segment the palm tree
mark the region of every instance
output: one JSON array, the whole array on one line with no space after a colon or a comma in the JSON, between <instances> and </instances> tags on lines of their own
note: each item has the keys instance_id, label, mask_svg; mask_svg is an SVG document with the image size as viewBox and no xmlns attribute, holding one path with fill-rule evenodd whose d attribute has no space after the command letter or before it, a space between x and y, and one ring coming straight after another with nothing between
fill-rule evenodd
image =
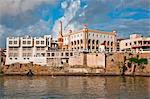
<instances>
[{"instance_id":1,"label":"palm tree","mask_svg":"<svg viewBox=\"0 0 150 99\"><path fill-rule=\"evenodd\" d=\"M138 60L139 67L143 72L144 66L145 65L149 64L148 63L148 60L146 58L142 58Z\"/></svg>"},{"instance_id":2,"label":"palm tree","mask_svg":"<svg viewBox=\"0 0 150 99\"><path fill-rule=\"evenodd\" d=\"M130 64L131 64L132 67L133 65L132 69L133 67L132 72L134 75L135 71L135 70L138 65L140 69L141 67L142 71L144 69L144 65L148 64L148 60L145 58L133 57L128 59Z\"/></svg>"}]
</instances>

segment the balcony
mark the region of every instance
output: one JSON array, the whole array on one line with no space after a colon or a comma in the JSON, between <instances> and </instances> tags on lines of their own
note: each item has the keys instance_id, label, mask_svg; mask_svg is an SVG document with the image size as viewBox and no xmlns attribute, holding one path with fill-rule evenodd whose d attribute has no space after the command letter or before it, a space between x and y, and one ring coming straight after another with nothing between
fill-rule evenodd
<instances>
[{"instance_id":1,"label":"balcony","mask_svg":"<svg viewBox=\"0 0 150 99\"><path fill-rule=\"evenodd\" d=\"M138 45L133 45L130 47L135 48L139 48L147 46L150 46L150 44L136 44Z\"/></svg>"}]
</instances>

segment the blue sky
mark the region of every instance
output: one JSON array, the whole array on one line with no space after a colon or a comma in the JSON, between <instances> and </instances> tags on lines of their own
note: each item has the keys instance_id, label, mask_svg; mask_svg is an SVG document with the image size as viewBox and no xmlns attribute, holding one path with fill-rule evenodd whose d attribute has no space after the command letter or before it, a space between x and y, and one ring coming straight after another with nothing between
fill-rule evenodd
<instances>
[{"instance_id":1,"label":"blue sky","mask_svg":"<svg viewBox=\"0 0 150 99\"><path fill-rule=\"evenodd\" d=\"M130 35L128 34L136 33L140 33L145 36L150 36L150 1L148 0L0 0L0 37L1 41L0 43L0 47L5 47L5 43L7 35L8 36L21 36L26 35L37 36L41 36L45 34L52 34L56 38L59 28L58 20L59 21L60 19L63 23L63 34L68 33L68 30L73 29L71 30L76 31L82 28L83 24L87 24L89 28L94 29L98 29L104 31L108 31L117 30L118 32L118 36L121 37L127 37Z\"/></svg>"}]
</instances>

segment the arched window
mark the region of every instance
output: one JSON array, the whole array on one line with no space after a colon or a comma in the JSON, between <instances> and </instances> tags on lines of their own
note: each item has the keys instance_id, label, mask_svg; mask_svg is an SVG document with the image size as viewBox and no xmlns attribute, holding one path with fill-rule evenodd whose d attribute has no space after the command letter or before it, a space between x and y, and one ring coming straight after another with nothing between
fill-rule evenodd
<instances>
[{"instance_id":1,"label":"arched window","mask_svg":"<svg viewBox=\"0 0 150 99\"><path fill-rule=\"evenodd\" d=\"M97 46L99 43L98 39L96 42Z\"/></svg>"},{"instance_id":2,"label":"arched window","mask_svg":"<svg viewBox=\"0 0 150 99\"><path fill-rule=\"evenodd\" d=\"M113 46L113 42L111 42L111 46Z\"/></svg>"},{"instance_id":3,"label":"arched window","mask_svg":"<svg viewBox=\"0 0 150 99\"><path fill-rule=\"evenodd\" d=\"M76 41L74 41L75 46L76 45Z\"/></svg>"},{"instance_id":4,"label":"arched window","mask_svg":"<svg viewBox=\"0 0 150 99\"><path fill-rule=\"evenodd\" d=\"M89 44L91 40L89 38L88 42Z\"/></svg>"},{"instance_id":5,"label":"arched window","mask_svg":"<svg viewBox=\"0 0 150 99\"><path fill-rule=\"evenodd\" d=\"M104 45L106 46L106 41L104 41Z\"/></svg>"},{"instance_id":6,"label":"arched window","mask_svg":"<svg viewBox=\"0 0 150 99\"><path fill-rule=\"evenodd\" d=\"M95 42L95 40L93 40L92 43L93 45Z\"/></svg>"},{"instance_id":7,"label":"arched window","mask_svg":"<svg viewBox=\"0 0 150 99\"><path fill-rule=\"evenodd\" d=\"M79 40L77 40L77 44L79 44Z\"/></svg>"},{"instance_id":8,"label":"arched window","mask_svg":"<svg viewBox=\"0 0 150 99\"><path fill-rule=\"evenodd\" d=\"M73 45L73 42L71 42L71 45Z\"/></svg>"},{"instance_id":9,"label":"arched window","mask_svg":"<svg viewBox=\"0 0 150 99\"><path fill-rule=\"evenodd\" d=\"M109 40L107 43L108 47L109 45Z\"/></svg>"},{"instance_id":10,"label":"arched window","mask_svg":"<svg viewBox=\"0 0 150 99\"><path fill-rule=\"evenodd\" d=\"M81 39L80 41L82 45L83 41L83 40Z\"/></svg>"}]
</instances>

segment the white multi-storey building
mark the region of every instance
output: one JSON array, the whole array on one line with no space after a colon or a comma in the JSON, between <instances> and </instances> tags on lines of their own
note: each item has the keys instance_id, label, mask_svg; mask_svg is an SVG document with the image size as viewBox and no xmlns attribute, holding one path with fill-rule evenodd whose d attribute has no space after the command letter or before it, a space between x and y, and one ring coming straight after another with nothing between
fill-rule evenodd
<instances>
[{"instance_id":1,"label":"white multi-storey building","mask_svg":"<svg viewBox=\"0 0 150 99\"><path fill-rule=\"evenodd\" d=\"M6 65L7 65L19 62L20 63L27 63L32 62L36 64L45 65L46 65L46 50L48 50L51 46L52 48L52 39L51 35L44 35L44 37L34 37L34 38L29 36L21 37L8 37L7 39L7 43L6 60Z\"/></svg>"},{"instance_id":2,"label":"white multi-storey building","mask_svg":"<svg viewBox=\"0 0 150 99\"><path fill-rule=\"evenodd\" d=\"M130 35L130 38L129 39L121 40L120 43L120 51L124 51L137 52L143 53L146 52L150 52L150 37L143 37L139 34L134 34Z\"/></svg>"}]
</instances>

